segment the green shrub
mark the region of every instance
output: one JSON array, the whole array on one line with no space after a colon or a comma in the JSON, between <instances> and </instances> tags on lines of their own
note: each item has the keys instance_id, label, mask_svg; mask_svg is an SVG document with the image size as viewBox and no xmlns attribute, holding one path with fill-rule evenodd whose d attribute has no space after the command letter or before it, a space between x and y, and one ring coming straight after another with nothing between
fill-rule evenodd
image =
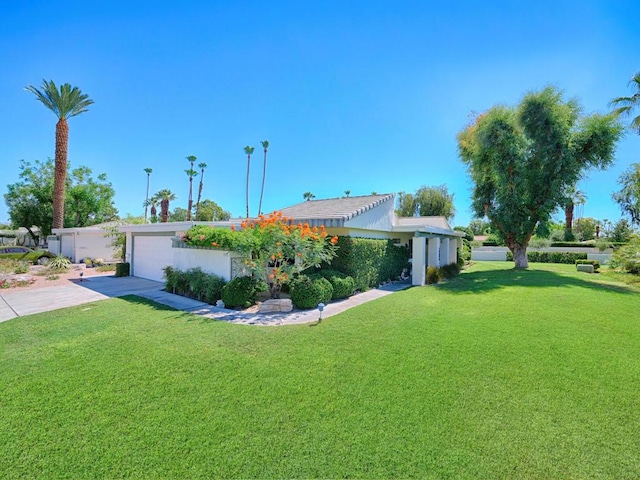
<instances>
[{"instance_id":1,"label":"green shrub","mask_svg":"<svg viewBox=\"0 0 640 480\"><path fill-rule=\"evenodd\" d=\"M259 282L253 278L248 276L241 276L233 279L222 288L221 297L226 307L233 308L241 307L246 308L256 303L257 297L262 290L263 292L264 282Z\"/></svg>"},{"instance_id":2,"label":"green shrub","mask_svg":"<svg viewBox=\"0 0 640 480\"><path fill-rule=\"evenodd\" d=\"M440 268L440 278L444 279L448 279L453 278L459 274L460 272L460 268L458 264L456 263L451 263Z\"/></svg>"},{"instance_id":3,"label":"green shrub","mask_svg":"<svg viewBox=\"0 0 640 480\"><path fill-rule=\"evenodd\" d=\"M25 274L29 272L29 266L27 262L19 262L15 267L13 271L16 274Z\"/></svg>"},{"instance_id":4,"label":"green shrub","mask_svg":"<svg viewBox=\"0 0 640 480\"><path fill-rule=\"evenodd\" d=\"M605 239L600 239L595 240L595 247L600 251L598 252L602 253L607 249L612 247L611 242Z\"/></svg>"},{"instance_id":5,"label":"green shrub","mask_svg":"<svg viewBox=\"0 0 640 480\"><path fill-rule=\"evenodd\" d=\"M598 272L598 271L600 267L600 263L598 260L580 259L575 261L575 264L578 265L580 264L593 265L594 269L594 272Z\"/></svg>"},{"instance_id":6,"label":"green shrub","mask_svg":"<svg viewBox=\"0 0 640 480\"><path fill-rule=\"evenodd\" d=\"M217 248L227 250L237 250L237 237L232 230L225 228L202 225L195 225L186 232L181 239L188 245L193 246L198 246L210 248Z\"/></svg>"},{"instance_id":7,"label":"green shrub","mask_svg":"<svg viewBox=\"0 0 640 480\"><path fill-rule=\"evenodd\" d=\"M620 268L629 273L640 274L640 236L634 235L626 245L620 247L615 251L611 260L611 266L614 268Z\"/></svg>"},{"instance_id":8,"label":"green shrub","mask_svg":"<svg viewBox=\"0 0 640 480\"><path fill-rule=\"evenodd\" d=\"M355 284L352 277L335 270L325 269L327 270L320 270L317 274L328 280L331 284L333 288L333 292L332 299L340 299L350 297L355 292Z\"/></svg>"},{"instance_id":9,"label":"green shrub","mask_svg":"<svg viewBox=\"0 0 640 480\"><path fill-rule=\"evenodd\" d=\"M322 277L318 276L314 278L307 275L300 275L290 283L290 297L295 307L302 309L316 308L319 303L328 303L331 299L333 295L333 288L328 280Z\"/></svg>"},{"instance_id":10,"label":"green shrub","mask_svg":"<svg viewBox=\"0 0 640 480\"><path fill-rule=\"evenodd\" d=\"M122 277L129 276L130 274L130 265L127 261L122 263L118 263L116 264L115 275L117 277Z\"/></svg>"},{"instance_id":11,"label":"green shrub","mask_svg":"<svg viewBox=\"0 0 640 480\"><path fill-rule=\"evenodd\" d=\"M163 270L165 278L165 290L180 295L200 300L210 304L214 304L222 298L222 291L226 282L220 277L216 275L207 273L196 267L185 271L177 270L170 266L166 266Z\"/></svg>"},{"instance_id":12,"label":"green shrub","mask_svg":"<svg viewBox=\"0 0 640 480\"><path fill-rule=\"evenodd\" d=\"M47 265L50 271L55 271L59 272L68 270L71 265L71 261L66 257L60 254L50 260Z\"/></svg>"},{"instance_id":13,"label":"green shrub","mask_svg":"<svg viewBox=\"0 0 640 480\"><path fill-rule=\"evenodd\" d=\"M97 267L96 268L97 271L102 272L111 272L116 270L116 264L104 264Z\"/></svg>"},{"instance_id":14,"label":"green shrub","mask_svg":"<svg viewBox=\"0 0 640 480\"><path fill-rule=\"evenodd\" d=\"M595 247L595 241L580 242L574 241L561 241L557 242L552 242L550 246L553 247Z\"/></svg>"},{"instance_id":15,"label":"green shrub","mask_svg":"<svg viewBox=\"0 0 640 480\"><path fill-rule=\"evenodd\" d=\"M426 283L430 285L432 284L436 284L439 282L440 278L440 269L436 267L432 266L428 266L426 272Z\"/></svg>"},{"instance_id":16,"label":"green shrub","mask_svg":"<svg viewBox=\"0 0 640 480\"><path fill-rule=\"evenodd\" d=\"M464 238L462 248L458 250L458 255L457 262L461 269L465 265L469 263L471 259L471 243Z\"/></svg>"},{"instance_id":17,"label":"green shrub","mask_svg":"<svg viewBox=\"0 0 640 480\"><path fill-rule=\"evenodd\" d=\"M552 263L571 264L575 264L576 260L587 259L587 253L581 252L545 252L531 251L527 253L528 262L541 263ZM513 261L513 254L509 251L507 254L507 261Z\"/></svg>"},{"instance_id":18,"label":"green shrub","mask_svg":"<svg viewBox=\"0 0 640 480\"><path fill-rule=\"evenodd\" d=\"M83 259L82 262L83 263L88 267L94 266L93 265L93 260L91 258L87 257Z\"/></svg>"},{"instance_id":19,"label":"green shrub","mask_svg":"<svg viewBox=\"0 0 640 480\"><path fill-rule=\"evenodd\" d=\"M410 257L409 248L395 246L392 240L359 238L340 236L337 244L338 248L336 256L331 263L330 268L341 272L353 278L356 291L364 291L377 286L382 283L390 280L394 280L400 277L404 269L408 267L408 261Z\"/></svg>"}]
</instances>

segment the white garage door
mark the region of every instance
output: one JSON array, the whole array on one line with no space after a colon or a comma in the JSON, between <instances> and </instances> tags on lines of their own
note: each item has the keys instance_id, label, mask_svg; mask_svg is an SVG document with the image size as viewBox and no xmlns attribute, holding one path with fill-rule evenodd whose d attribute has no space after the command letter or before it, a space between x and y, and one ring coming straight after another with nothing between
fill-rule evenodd
<instances>
[{"instance_id":1,"label":"white garage door","mask_svg":"<svg viewBox=\"0 0 640 480\"><path fill-rule=\"evenodd\" d=\"M173 264L173 258L172 241L171 236L139 236L137 235L133 237L133 270L132 275L138 277L158 281L164 281L162 269L166 266Z\"/></svg>"}]
</instances>

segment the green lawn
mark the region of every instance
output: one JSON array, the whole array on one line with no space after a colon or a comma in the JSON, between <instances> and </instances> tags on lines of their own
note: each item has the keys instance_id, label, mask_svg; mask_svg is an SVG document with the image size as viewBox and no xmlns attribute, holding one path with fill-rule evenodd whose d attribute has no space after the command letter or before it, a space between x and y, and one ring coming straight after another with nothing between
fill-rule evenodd
<instances>
[{"instance_id":1,"label":"green lawn","mask_svg":"<svg viewBox=\"0 0 640 480\"><path fill-rule=\"evenodd\" d=\"M351 310L317 325L262 328L226 324L175 311L131 296L0 323L0 478L308 478L378 477L463 478L640 478L640 293L599 275L578 274L573 266L533 264L529 271L510 271L503 262L478 264L448 284L406 290Z\"/></svg>"}]
</instances>

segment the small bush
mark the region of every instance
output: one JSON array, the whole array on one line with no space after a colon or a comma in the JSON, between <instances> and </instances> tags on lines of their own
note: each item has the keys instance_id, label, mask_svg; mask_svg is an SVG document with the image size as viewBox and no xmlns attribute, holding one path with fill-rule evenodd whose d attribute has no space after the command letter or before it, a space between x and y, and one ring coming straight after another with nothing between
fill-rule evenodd
<instances>
[{"instance_id":1,"label":"small bush","mask_svg":"<svg viewBox=\"0 0 640 480\"><path fill-rule=\"evenodd\" d=\"M304 309L315 308L320 303L327 303L331 300L333 293L333 288L328 280L322 277L313 278L306 275L300 275L290 283L290 294L292 302L296 308Z\"/></svg>"},{"instance_id":2,"label":"small bush","mask_svg":"<svg viewBox=\"0 0 640 480\"><path fill-rule=\"evenodd\" d=\"M333 270L321 270L318 274L329 281L333 288L333 292L332 299L340 299L350 297L355 292L355 283L353 278L340 272Z\"/></svg>"},{"instance_id":3,"label":"small bush","mask_svg":"<svg viewBox=\"0 0 640 480\"><path fill-rule=\"evenodd\" d=\"M611 260L611 266L614 268L620 268L629 273L636 274L640 274L640 236L637 235L632 237L628 244L622 246L615 251Z\"/></svg>"},{"instance_id":4,"label":"small bush","mask_svg":"<svg viewBox=\"0 0 640 480\"><path fill-rule=\"evenodd\" d=\"M451 263L440 268L440 278L447 279L453 278L459 274L460 272L460 268L458 264L456 263Z\"/></svg>"},{"instance_id":5,"label":"small bush","mask_svg":"<svg viewBox=\"0 0 640 480\"><path fill-rule=\"evenodd\" d=\"M432 266L428 266L426 272L426 283L430 285L432 284L436 284L439 282L440 276L440 269L436 267Z\"/></svg>"},{"instance_id":6,"label":"small bush","mask_svg":"<svg viewBox=\"0 0 640 480\"><path fill-rule=\"evenodd\" d=\"M82 258L81 263L83 263L88 267L92 267L93 265L93 261L91 258L87 257L83 259Z\"/></svg>"},{"instance_id":7,"label":"small bush","mask_svg":"<svg viewBox=\"0 0 640 480\"><path fill-rule=\"evenodd\" d=\"M221 297L226 307L233 308L241 307L246 308L255 304L259 293L263 290L263 282L259 282L253 278L248 276L241 276L233 279L222 288Z\"/></svg>"},{"instance_id":8,"label":"small bush","mask_svg":"<svg viewBox=\"0 0 640 480\"><path fill-rule=\"evenodd\" d=\"M66 257L60 254L50 260L48 264L48 269L51 271L56 271L60 272L68 270L71 265L71 261Z\"/></svg>"},{"instance_id":9,"label":"small bush","mask_svg":"<svg viewBox=\"0 0 640 480\"><path fill-rule=\"evenodd\" d=\"M101 266L105 264L105 263L104 259L100 258L95 258L93 261L94 266Z\"/></svg>"},{"instance_id":10,"label":"small bush","mask_svg":"<svg viewBox=\"0 0 640 480\"><path fill-rule=\"evenodd\" d=\"M575 263L577 265L582 264L593 265L594 268L594 272L598 272L598 271L600 267L600 263L598 260L580 259L581 260L576 260Z\"/></svg>"},{"instance_id":11,"label":"small bush","mask_svg":"<svg viewBox=\"0 0 640 480\"><path fill-rule=\"evenodd\" d=\"M25 274L29 272L29 265L25 262L21 262L14 268L13 272L16 274Z\"/></svg>"},{"instance_id":12,"label":"small bush","mask_svg":"<svg viewBox=\"0 0 640 480\"><path fill-rule=\"evenodd\" d=\"M118 277L122 277L129 276L130 274L130 265L127 261L122 263L117 263L115 269L115 276Z\"/></svg>"},{"instance_id":13,"label":"small bush","mask_svg":"<svg viewBox=\"0 0 640 480\"><path fill-rule=\"evenodd\" d=\"M184 235L182 239L187 245L228 250L236 250L238 246L239 237L229 229L204 225L195 225L188 230Z\"/></svg>"}]
</instances>

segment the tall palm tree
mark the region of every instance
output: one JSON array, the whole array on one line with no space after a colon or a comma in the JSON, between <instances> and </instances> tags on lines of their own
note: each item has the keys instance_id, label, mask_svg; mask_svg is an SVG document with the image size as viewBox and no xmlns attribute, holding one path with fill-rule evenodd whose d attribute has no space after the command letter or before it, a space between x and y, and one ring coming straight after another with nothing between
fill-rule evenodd
<instances>
[{"instance_id":1,"label":"tall palm tree","mask_svg":"<svg viewBox=\"0 0 640 480\"><path fill-rule=\"evenodd\" d=\"M193 206L192 189L193 177L197 176L198 172L193 169L194 163L197 159L197 156L192 155L185 157L190 163L190 168L184 171L189 178L189 193L188 198L187 217L187 221L191 221L191 214Z\"/></svg>"},{"instance_id":2,"label":"tall palm tree","mask_svg":"<svg viewBox=\"0 0 640 480\"><path fill-rule=\"evenodd\" d=\"M631 116L631 112L636 108L640 108L640 71L631 78L628 85L633 87L636 91L632 96L618 97L612 100L609 105L617 108L611 113L617 117L624 116ZM640 115L633 118L630 124L630 128L640 134Z\"/></svg>"},{"instance_id":3,"label":"tall palm tree","mask_svg":"<svg viewBox=\"0 0 640 480\"><path fill-rule=\"evenodd\" d=\"M53 199L53 219L52 228L62 228L64 223L64 213L65 191L67 168L68 140L68 126L67 119L88 111L88 106L94 103L87 95L82 93L79 89L68 84L61 85L59 90L52 80L48 81L44 80L40 90L32 85L24 88L31 93L58 117L58 121L56 125L55 158L54 188Z\"/></svg>"},{"instance_id":4,"label":"tall palm tree","mask_svg":"<svg viewBox=\"0 0 640 480\"><path fill-rule=\"evenodd\" d=\"M145 224L147 221L147 213L149 196L150 176L151 172L152 174L152 168L144 168L144 171L147 175L147 180L146 193L145 202L144 206L145 206L144 218Z\"/></svg>"},{"instance_id":5,"label":"tall palm tree","mask_svg":"<svg viewBox=\"0 0 640 480\"><path fill-rule=\"evenodd\" d=\"M198 194L196 205L196 213L195 217L197 221L198 219L198 215L203 186L204 171L207 166L207 164L205 163L201 163L197 166L201 169L201 176L199 185Z\"/></svg>"},{"instance_id":6,"label":"tall palm tree","mask_svg":"<svg viewBox=\"0 0 640 480\"><path fill-rule=\"evenodd\" d=\"M307 201L309 201L315 198L315 195L311 192L306 192L303 194L303 198Z\"/></svg>"},{"instance_id":7,"label":"tall palm tree","mask_svg":"<svg viewBox=\"0 0 640 480\"><path fill-rule=\"evenodd\" d=\"M250 161L251 155L254 151L254 147L246 146L243 151L247 154L247 162L246 185L246 218L249 218L249 181L250 165Z\"/></svg>"},{"instance_id":8,"label":"tall palm tree","mask_svg":"<svg viewBox=\"0 0 640 480\"><path fill-rule=\"evenodd\" d=\"M262 184L260 198L259 203L258 214L261 214L262 212L261 208L262 204L264 190L266 173L267 159L267 151L269 146L269 142L266 140L261 142L263 147L264 155L263 169Z\"/></svg>"},{"instance_id":9,"label":"tall palm tree","mask_svg":"<svg viewBox=\"0 0 640 480\"><path fill-rule=\"evenodd\" d=\"M351 192L350 190L345 190L344 193L346 197L349 197Z\"/></svg>"},{"instance_id":10,"label":"tall palm tree","mask_svg":"<svg viewBox=\"0 0 640 480\"><path fill-rule=\"evenodd\" d=\"M159 202L161 209L161 222L166 223L168 222L169 210L170 202L177 198L175 194L168 189L164 189L159 191L154 195L155 199Z\"/></svg>"}]
</instances>

